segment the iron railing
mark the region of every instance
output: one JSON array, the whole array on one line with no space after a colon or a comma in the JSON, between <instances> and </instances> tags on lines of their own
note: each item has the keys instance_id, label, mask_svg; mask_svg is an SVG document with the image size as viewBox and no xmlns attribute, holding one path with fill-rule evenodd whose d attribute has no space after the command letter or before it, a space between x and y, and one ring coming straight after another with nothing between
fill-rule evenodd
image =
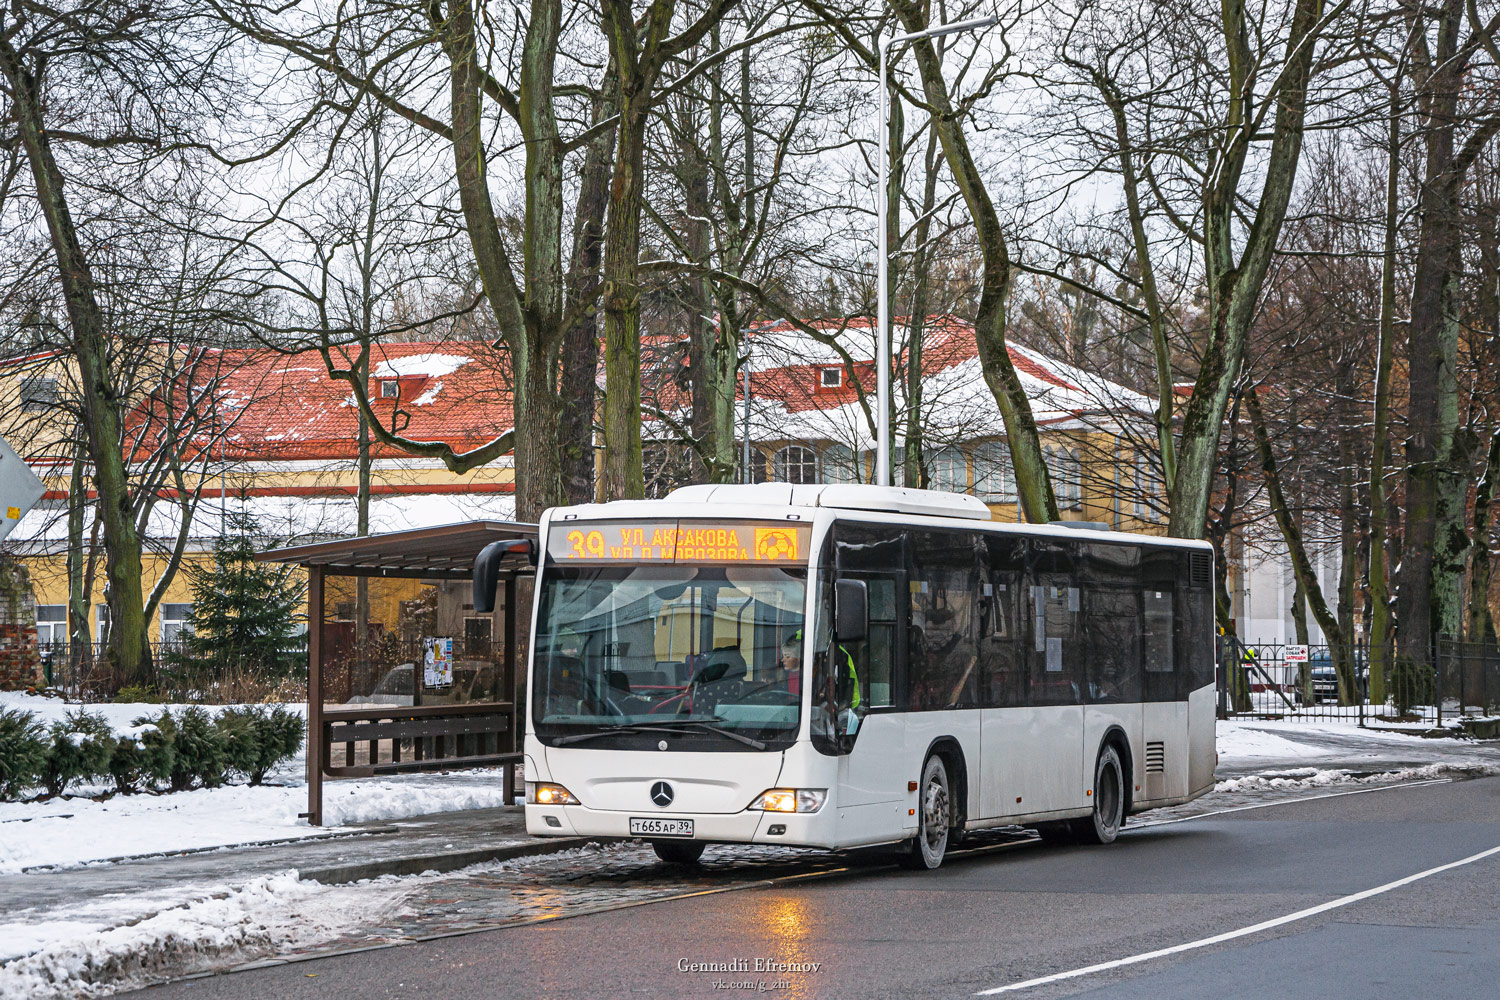
<instances>
[{"instance_id":1,"label":"iron railing","mask_svg":"<svg viewBox=\"0 0 1500 1000\"><path fill-rule=\"evenodd\" d=\"M1296 720L1338 720L1359 722L1402 722L1440 725L1447 718L1500 712L1500 648L1493 642L1467 642L1444 637L1435 643L1432 667L1410 667L1388 656L1385 675L1375 686L1384 688L1384 697L1377 703L1372 697L1368 651L1363 642L1355 642L1350 670L1341 678L1328 644L1309 644L1306 662L1287 661L1289 644L1249 642L1226 636L1220 641L1218 678L1219 716Z\"/></svg>"},{"instance_id":2,"label":"iron railing","mask_svg":"<svg viewBox=\"0 0 1500 1000\"><path fill-rule=\"evenodd\" d=\"M123 691L146 699L176 702L229 703L266 700L301 701L306 699L307 657L305 646L286 650L271 663L256 657L237 657L211 664L194 659L180 642L150 643L148 660L128 675L107 654L105 643L79 644L62 642L39 644L44 683L76 702L93 703L112 701Z\"/></svg>"}]
</instances>

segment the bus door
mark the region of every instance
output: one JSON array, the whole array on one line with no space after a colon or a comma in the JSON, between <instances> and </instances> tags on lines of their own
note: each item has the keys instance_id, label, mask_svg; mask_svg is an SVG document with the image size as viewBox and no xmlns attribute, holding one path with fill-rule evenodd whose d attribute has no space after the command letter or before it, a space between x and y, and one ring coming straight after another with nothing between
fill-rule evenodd
<instances>
[{"instance_id":1,"label":"bus door","mask_svg":"<svg viewBox=\"0 0 1500 1000\"><path fill-rule=\"evenodd\" d=\"M838 578L864 582L869 604L867 637L859 642L838 641L835 656L840 672L852 667L857 680L858 702L853 714L860 720L851 751L839 759L841 828L846 821L850 830L873 839L895 835L910 824L905 824L906 781L910 777L901 766L905 738L902 717L895 712L895 695L902 687L906 625L904 617L905 572L841 571Z\"/></svg>"}]
</instances>

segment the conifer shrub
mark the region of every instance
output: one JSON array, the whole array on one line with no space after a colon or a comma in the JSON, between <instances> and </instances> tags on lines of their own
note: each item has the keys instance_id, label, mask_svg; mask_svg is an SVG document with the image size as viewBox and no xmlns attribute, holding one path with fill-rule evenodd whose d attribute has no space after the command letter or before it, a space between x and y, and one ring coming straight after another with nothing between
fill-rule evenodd
<instances>
[{"instance_id":1,"label":"conifer shrub","mask_svg":"<svg viewBox=\"0 0 1500 1000\"><path fill-rule=\"evenodd\" d=\"M301 747L303 735L303 719L297 714L280 705L270 709L260 706L226 708L218 717L217 724L223 736L228 768L244 777L252 785L259 785L273 767L295 755Z\"/></svg>"},{"instance_id":2,"label":"conifer shrub","mask_svg":"<svg viewBox=\"0 0 1500 1000\"><path fill-rule=\"evenodd\" d=\"M40 785L48 754L47 730L30 713L16 709L0 709L0 798L8 800L18 798L28 789Z\"/></svg>"},{"instance_id":3,"label":"conifer shrub","mask_svg":"<svg viewBox=\"0 0 1500 1000\"><path fill-rule=\"evenodd\" d=\"M50 796L58 796L71 785L100 779L110 775L110 762L116 743L112 728L102 715L81 710L75 710L50 726L48 752L41 780Z\"/></svg>"},{"instance_id":4,"label":"conifer shrub","mask_svg":"<svg viewBox=\"0 0 1500 1000\"><path fill-rule=\"evenodd\" d=\"M119 792L153 790L160 783L171 779L175 753L170 731L164 731L157 721L149 717L142 717L134 720L130 729L118 734L116 747L110 763L110 771Z\"/></svg>"},{"instance_id":5,"label":"conifer shrub","mask_svg":"<svg viewBox=\"0 0 1500 1000\"><path fill-rule=\"evenodd\" d=\"M153 722L164 729L163 720L169 722L174 755L170 773L170 786L173 791L181 791L191 787L195 781L205 787L214 787L224 782L226 759L223 735L210 715L199 706L191 706L174 715L166 708Z\"/></svg>"}]
</instances>

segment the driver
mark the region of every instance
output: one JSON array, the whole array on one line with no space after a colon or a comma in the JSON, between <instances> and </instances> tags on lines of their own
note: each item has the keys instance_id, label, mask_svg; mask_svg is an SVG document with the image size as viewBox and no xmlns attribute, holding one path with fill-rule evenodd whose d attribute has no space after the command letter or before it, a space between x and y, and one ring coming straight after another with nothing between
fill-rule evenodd
<instances>
[{"instance_id":1,"label":"driver","mask_svg":"<svg viewBox=\"0 0 1500 1000\"><path fill-rule=\"evenodd\" d=\"M781 648L781 666L787 689L794 694L800 694L800 672L802 660L802 629L797 629L788 636ZM861 694L860 685L853 657L844 646L839 645L836 651L846 667L850 688L850 709L857 709L861 703Z\"/></svg>"}]
</instances>

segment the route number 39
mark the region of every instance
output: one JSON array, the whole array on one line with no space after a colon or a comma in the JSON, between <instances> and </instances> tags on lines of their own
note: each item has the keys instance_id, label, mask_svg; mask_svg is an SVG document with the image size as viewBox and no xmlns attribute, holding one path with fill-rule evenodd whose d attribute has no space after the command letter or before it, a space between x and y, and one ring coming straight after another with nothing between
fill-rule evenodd
<instances>
[{"instance_id":1,"label":"route number 39","mask_svg":"<svg viewBox=\"0 0 1500 1000\"><path fill-rule=\"evenodd\" d=\"M602 533L598 531L583 532L575 530L568 533L567 538L573 549L574 558L603 558L605 554L605 543Z\"/></svg>"}]
</instances>

